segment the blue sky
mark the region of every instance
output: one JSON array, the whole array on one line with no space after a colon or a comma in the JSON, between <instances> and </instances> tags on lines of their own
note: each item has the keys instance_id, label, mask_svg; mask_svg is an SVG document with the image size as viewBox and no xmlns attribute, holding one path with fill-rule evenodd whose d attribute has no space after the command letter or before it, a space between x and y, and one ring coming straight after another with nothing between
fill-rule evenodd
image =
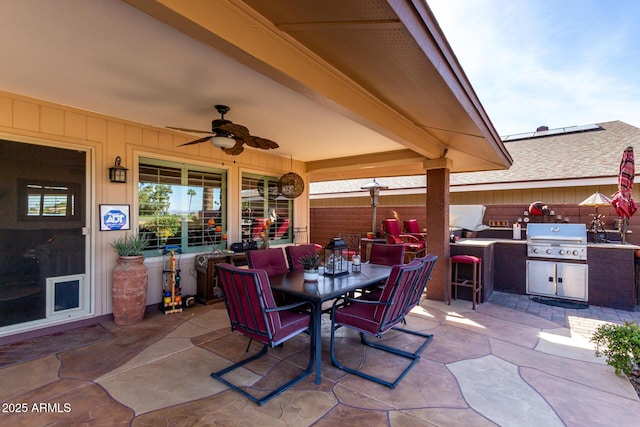
<instances>
[{"instance_id":1,"label":"blue sky","mask_svg":"<svg viewBox=\"0 0 640 427\"><path fill-rule=\"evenodd\" d=\"M634 0L426 0L430 7L498 133L502 136L533 131L541 124L554 128L619 120L640 128L640 1Z\"/></svg>"}]
</instances>

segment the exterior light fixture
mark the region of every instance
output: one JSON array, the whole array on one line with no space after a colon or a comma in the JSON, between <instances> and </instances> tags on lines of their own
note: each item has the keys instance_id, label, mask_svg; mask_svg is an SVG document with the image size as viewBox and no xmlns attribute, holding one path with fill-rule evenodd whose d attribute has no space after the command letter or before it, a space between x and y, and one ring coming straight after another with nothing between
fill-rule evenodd
<instances>
[{"instance_id":1,"label":"exterior light fixture","mask_svg":"<svg viewBox=\"0 0 640 427\"><path fill-rule=\"evenodd\" d=\"M128 169L122 166L121 165L121 160L120 156L117 156L113 167L109 168L109 178L111 182L116 183L126 183L127 181L126 177Z\"/></svg>"}]
</instances>

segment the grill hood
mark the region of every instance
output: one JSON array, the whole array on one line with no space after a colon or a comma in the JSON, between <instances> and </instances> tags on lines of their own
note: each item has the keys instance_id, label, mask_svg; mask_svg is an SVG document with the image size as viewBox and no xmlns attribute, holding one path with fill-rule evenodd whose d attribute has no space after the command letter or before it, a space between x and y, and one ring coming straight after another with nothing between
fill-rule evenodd
<instances>
[{"instance_id":1,"label":"grill hood","mask_svg":"<svg viewBox=\"0 0 640 427\"><path fill-rule=\"evenodd\" d=\"M538 243L551 242L579 244L587 244L587 239L586 224L580 224L546 223L529 223L527 226L527 239L528 243Z\"/></svg>"}]
</instances>

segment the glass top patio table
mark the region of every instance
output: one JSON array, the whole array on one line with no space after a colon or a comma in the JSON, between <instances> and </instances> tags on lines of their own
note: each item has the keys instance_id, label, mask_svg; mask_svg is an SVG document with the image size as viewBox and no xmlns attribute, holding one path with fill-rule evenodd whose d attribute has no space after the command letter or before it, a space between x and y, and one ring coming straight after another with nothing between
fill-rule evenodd
<instances>
[{"instance_id":1,"label":"glass top patio table","mask_svg":"<svg viewBox=\"0 0 640 427\"><path fill-rule=\"evenodd\" d=\"M321 384L321 325L322 303L335 299L350 292L368 287L374 286L388 277L391 271L391 266L363 263L361 267L361 271L357 272L350 271L349 274L334 277L330 276L320 275L317 282L305 282L302 270L291 272L284 275L278 275L270 277L271 287L279 292L312 302L314 306L315 357L316 371L316 384Z\"/></svg>"}]
</instances>

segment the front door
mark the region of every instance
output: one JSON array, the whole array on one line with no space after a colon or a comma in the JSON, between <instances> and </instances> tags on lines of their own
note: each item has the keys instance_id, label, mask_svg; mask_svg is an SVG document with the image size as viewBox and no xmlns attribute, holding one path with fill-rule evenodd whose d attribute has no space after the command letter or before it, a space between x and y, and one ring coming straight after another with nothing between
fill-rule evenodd
<instances>
[{"instance_id":1,"label":"front door","mask_svg":"<svg viewBox=\"0 0 640 427\"><path fill-rule=\"evenodd\" d=\"M87 151L58 148L40 145L0 140L0 211L2 220L0 224L0 333L15 330L27 323L44 324L61 319L71 319L90 312L90 286L86 261L87 237L83 230L87 230Z\"/></svg>"}]
</instances>

